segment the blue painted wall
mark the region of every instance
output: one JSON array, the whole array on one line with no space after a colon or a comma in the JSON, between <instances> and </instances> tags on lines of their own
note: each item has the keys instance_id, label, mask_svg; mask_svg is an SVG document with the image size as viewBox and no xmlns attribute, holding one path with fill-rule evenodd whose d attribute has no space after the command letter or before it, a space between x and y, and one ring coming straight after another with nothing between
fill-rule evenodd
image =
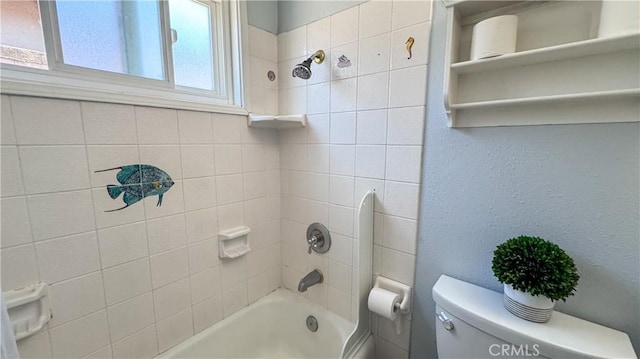
<instances>
[{"instance_id":1,"label":"blue painted wall","mask_svg":"<svg viewBox=\"0 0 640 359\"><path fill-rule=\"evenodd\" d=\"M344 0L340 1L322 0L302 0L284 1L280 0L278 3L278 33L285 32L334 14L341 11L357 5L367 0Z\"/></svg>"},{"instance_id":2,"label":"blue painted wall","mask_svg":"<svg viewBox=\"0 0 640 359\"><path fill-rule=\"evenodd\" d=\"M297 0L289 1L267 0L247 0L248 23L251 25L272 33L277 34L288 31L334 14L341 11L357 5L367 0L343 0L339 1L327 0Z\"/></svg>"},{"instance_id":3,"label":"blue painted wall","mask_svg":"<svg viewBox=\"0 0 640 359\"><path fill-rule=\"evenodd\" d=\"M494 247L509 238L522 234L536 235L555 242L573 257L581 274L577 294L555 307L560 311L627 332L632 339L636 351L640 353L640 233L640 176L640 125L636 123L478 128L474 129L452 129L447 127L442 93L446 11L441 2L435 1L429 67L426 135L416 275L416 299L412 325L411 358L436 358L434 311L431 288L442 273L498 291L503 290L490 269Z\"/></svg>"},{"instance_id":4,"label":"blue painted wall","mask_svg":"<svg viewBox=\"0 0 640 359\"><path fill-rule=\"evenodd\" d=\"M248 24L272 33L277 35L278 31L278 0L248 0L247 2Z\"/></svg>"}]
</instances>

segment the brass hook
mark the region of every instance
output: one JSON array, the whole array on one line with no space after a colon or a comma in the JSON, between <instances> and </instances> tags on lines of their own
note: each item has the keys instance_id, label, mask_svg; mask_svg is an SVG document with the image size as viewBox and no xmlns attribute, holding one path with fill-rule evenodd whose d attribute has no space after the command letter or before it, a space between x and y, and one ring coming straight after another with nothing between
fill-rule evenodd
<instances>
[{"instance_id":1,"label":"brass hook","mask_svg":"<svg viewBox=\"0 0 640 359\"><path fill-rule=\"evenodd\" d=\"M413 37L409 37L406 42L406 44L405 42L406 48L409 54L409 57L406 59L411 59L412 57L412 46L413 46L415 41Z\"/></svg>"}]
</instances>

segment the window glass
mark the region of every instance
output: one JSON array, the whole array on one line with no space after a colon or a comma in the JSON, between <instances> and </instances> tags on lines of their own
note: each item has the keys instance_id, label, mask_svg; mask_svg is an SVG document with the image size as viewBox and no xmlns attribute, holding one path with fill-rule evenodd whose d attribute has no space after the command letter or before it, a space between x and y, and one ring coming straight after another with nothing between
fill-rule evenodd
<instances>
[{"instance_id":1,"label":"window glass","mask_svg":"<svg viewBox=\"0 0 640 359\"><path fill-rule=\"evenodd\" d=\"M239 43L238 24L245 24L239 17L239 0L0 0L0 64L4 91L24 91L25 87L48 96L67 98L71 96L99 101L104 100L156 105L166 99L192 107L240 105L242 98L242 85L227 81L240 81Z\"/></svg>"},{"instance_id":2,"label":"window glass","mask_svg":"<svg viewBox=\"0 0 640 359\"><path fill-rule=\"evenodd\" d=\"M63 61L65 64L156 79L164 79L163 58L159 3L154 1L103 0L99 1L58 0L56 4Z\"/></svg>"},{"instance_id":3,"label":"window glass","mask_svg":"<svg viewBox=\"0 0 640 359\"><path fill-rule=\"evenodd\" d=\"M2 0L0 3L0 31L1 35L0 50L0 62L30 67L48 69L39 7L37 1L14 1Z\"/></svg>"},{"instance_id":4,"label":"window glass","mask_svg":"<svg viewBox=\"0 0 640 359\"><path fill-rule=\"evenodd\" d=\"M215 90L214 83L214 71L211 26L211 8L196 1L184 0L170 0L170 19L173 36L173 57L174 73L176 85L209 90Z\"/></svg>"}]
</instances>

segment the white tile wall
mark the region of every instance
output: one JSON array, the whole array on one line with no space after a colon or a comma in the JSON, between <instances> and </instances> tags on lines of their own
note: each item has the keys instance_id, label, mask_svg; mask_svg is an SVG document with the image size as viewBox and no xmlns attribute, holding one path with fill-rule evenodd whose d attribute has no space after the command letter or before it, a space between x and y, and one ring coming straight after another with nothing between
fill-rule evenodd
<instances>
[{"instance_id":1,"label":"white tile wall","mask_svg":"<svg viewBox=\"0 0 640 359\"><path fill-rule=\"evenodd\" d=\"M358 7L353 7L331 16L331 25L330 29L324 29L325 32L330 30L331 46L334 47L340 46L349 43L354 42L358 40L358 36L359 22L358 24L359 11Z\"/></svg>"},{"instance_id":2,"label":"white tile wall","mask_svg":"<svg viewBox=\"0 0 640 359\"><path fill-rule=\"evenodd\" d=\"M134 111L134 107L129 105L123 105L104 103L82 102L81 108L85 134L85 139L87 144L107 144L111 145L120 144L135 144L138 142L136 136L136 125Z\"/></svg>"},{"instance_id":3,"label":"white tile wall","mask_svg":"<svg viewBox=\"0 0 640 359\"><path fill-rule=\"evenodd\" d=\"M197 273L216 266L220 263L218 256L218 244L216 240L212 239L208 239L206 240L200 241L193 244L189 245L188 249L189 263L189 269L191 274Z\"/></svg>"},{"instance_id":4,"label":"white tile wall","mask_svg":"<svg viewBox=\"0 0 640 359\"><path fill-rule=\"evenodd\" d=\"M108 305L114 304L130 298L134 296L151 291L151 275L148 258L145 258L140 260L127 263L107 269L103 271L104 284L104 288L106 295L106 301Z\"/></svg>"},{"instance_id":5,"label":"white tile wall","mask_svg":"<svg viewBox=\"0 0 640 359\"><path fill-rule=\"evenodd\" d=\"M2 128L0 205L2 209L1 246L3 291L42 281L51 284L51 301L55 315L47 330L18 343L23 357L52 357L62 358L103 357L134 358L153 357L248 304L267 294L281 285L279 152L277 135L264 135L246 127L246 117L144 107L2 95ZM157 196L147 198L120 211L104 212L124 206L122 198L110 199L105 187L115 183L117 171L94 173L99 170L137 163L154 165L168 172L176 184L164 195L162 206L157 207ZM219 230L250 223L254 230L268 234L252 243L257 250L250 263L243 259L232 273L221 271L216 237ZM233 195L221 190L225 177L233 177ZM273 44L271 54L264 54L275 64L275 35L270 35ZM275 213L265 214L268 198L274 202ZM229 288L223 296L222 282Z\"/></svg>"},{"instance_id":6,"label":"white tile wall","mask_svg":"<svg viewBox=\"0 0 640 359\"><path fill-rule=\"evenodd\" d=\"M49 323L49 327L52 328L83 316L100 310L105 307L105 296L102 275L98 270L90 274L54 284L50 289L51 303L52 307L59 308ZM76 300L77 305L71 306L65 304Z\"/></svg>"},{"instance_id":7,"label":"white tile wall","mask_svg":"<svg viewBox=\"0 0 640 359\"><path fill-rule=\"evenodd\" d=\"M162 321L159 321L157 325L159 350L162 352L176 345L193 335L194 332L192 311L190 307L189 309L174 315Z\"/></svg>"},{"instance_id":8,"label":"white tile wall","mask_svg":"<svg viewBox=\"0 0 640 359\"><path fill-rule=\"evenodd\" d=\"M149 255L146 226L144 222L138 222L138 223L98 230L98 236L102 269L136 260L145 257Z\"/></svg>"},{"instance_id":9,"label":"white tile wall","mask_svg":"<svg viewBox=\"0 0 640 359\"><path fill-rule=\"evenodd\" d=\"M260 29L250 26L249 37L249 52L250 72L248 88L249 88L249 111L258 114L279 114L278 97L278 86L281 81L290 77L290 70L280 73L278 66L278 46L282 45L286 45L286 41L278 41L276 36ZM305 56L306 52L306 33L296 34L298 38L292 45L296 45L292 48L293 52L302 53L298 56ZM275 81L270 81L268 77L268 71L273 71L276 76ZM304 37L304 41L299 40Z\"/></svg>"},{"instance_id":10,"label":"white tile wall","mask_svg":"<svg viewBox=\"0 0 640 359\"><path fill-rule=\"evenodd\" d=\"M29 243L31 240L31 228L26 198L21 196L19 197L0 198L0 210L2 214L0 225L0 238L2 238L0 245L4 248Z\"/></svg>"},{"instance_id":11,"label":"white tile wall","mask_svg":"<svg viewBox=\"0 0 640 359\"><path fill-rule=\"evenodd\" d=\"M156 327L154 325L148 327L121 340L113 343L113 354L115 358L145 358L154 357L158 352Z\"/></svg>"},{"instance_id":12,"label":"white tile wall","mask_svg":"<svg viewBox=\"0 0 640 359\"><path fill-rule=\"evenodd\" d=\"M27 197L28 204L33 235L35 241L53 238L92 230L96 227L94 218L91 191L73 191L31 196Z\"/></svg>"},{"instance_id":13,"label":"white tile wall","mask_svg":"<svg viewBox=\"0 0 640 359\"><path fill-rule=\"evenodd\" d=\"M11 108L18 145L41 145L84 144L84 139L82 121L79 101L74 101L47 99L41 98L35 101L28 97L11 97Z\"/></svg>"},{"instance_id":14,"label":"white tile wall","mask_svg":"<svg viewBox=\"0 0 640 359\"><path fill-rule=\"evenodd\" d=\"M246 117L167 109L2 95L2 184L0 198L3 212L1 245L3 288L22 286L39 280L51 282L55 319L47 330L19 343L24 357L153 357L238 310L283 284L294 290L300 277L317 267L327 275L327 282L309 289L305 296L346 318L355 320L352 292L356 206L365 190L376 189L374 272L412 284L419 187L419 166L423 139L430 1L370 1L278 36L250 27L250 111L256 113L308 112L307 128L281 133L246 128ZM134 163L154 164L170 173L175 182L158 208L156 197L147 198L121 211L103 212L123 206L121 199L111 200L103 186L115 183L115 172L93 172ZM254 251L239 261L224 262L217 259L217 231L248 223L265 235L250 238ZM405 318L406 334L398 338L383 319L374 318L379 357L407 355L409 318ZM311 221L325 222L333 233L333 247L328 255L307 255L304 234ZM319 48L328 54L323 65L314 65L310 81L290 78L291 67ZM413 59L406 59L405 36L415 38ZM338 70L335 61L344 53L353 66ZM274 83L265 78L269 69L277 74Z\"/></svg>"},{"instance_id":15,"label":"white tile wall","mask_svg":"<svg viewBox=\"0 0 640 359\"><path fill-rule=\"evenodd\" d=\"M220 273L219 266L202 271L190 277L190 284L193 289L191 292L191 299L192 303L196 304L213 297L220 292L221 288L220 281Z\"/></svg>"},{"instance_id":16,"label":"white tile wall","mask_svg":"<svg viewBox=\"0 0 640 359\"><path fill-rule=\"evenodd\" d=\"M190 284L188 278L184 278L153 291L155 315L156 320L161 320L188 308L191 306Z\"/></svg>"},{"instance_id":17,"label":"white tile wall","mask_svg":"<svg viewBox=\"0 0 640 359\"><path fill-rule=\"evenodd\" d=\"M0 97L0 140L3 145L12 145L16 144L15 131L13 123L13 119L11 105L9 100L9 96L3 94Z\"/></svg>"},{"instance_id":18,"label":"white tile wall","mask_svg":"<svg viewBox=\"0 0 640 359\"><path fill-rule=\"evenodd\" d=\"M88 232L88 233L55 239L40 242L36 243L36 250L40 272L40 279L49 283L53 283L86 274L100 269L98 246L96 232Z\"/></svg>"},{"instance_id":19,"label":"white tile wall","mask_svg":"<svg viewBox=\"0 0 640 359\"><path fill-rule=\"evenodd\" d=\"M244 283L233 287L227 290L223 291L222 296L223 312L225 317L230 315L236 312L244 307L248 305L248 290L247 285Z\"/></svg>"},{"instance_id":20,"label":"white tile wall","mask_svg":"<svg viewBox=\"0 0 640 359\"><path fill-rule=\"evenodd\" d=\"M299 278L314 268L322 268L328 282L311 288L304 296L353 321L352 274L357 207L363 194L370 189L376 190L374 272L413 285L417 226L417 218L423 137L431 1L383 1L373 0L278 36L278 41L287 41L287 48L292 46L293 33L307 32L307 46L310 51L321 45L331 48L330 79L315 75L320 66L312 65L313 76L306 84L307 110L311 114L305 136L287 134L280 146L282 183L283 285L295 291ZM389 321L376 319L374 332L380 345L378 357L407 357L410 318L405 318L403 336L397 337ZM309 222L318 220L327 224L332 234L332 249L324 256L305 254L304 232ZM300 86L280 81L280 96L288 96L301 91ZM283 60L282 54L294 55L281 46L279 54L281 72L289 70L292 64ZM338 57L346 55L352 62L351 67L337 68ZM410 35L415 39L411 60L404 44ZM302 153L306 153L306 166L294 160ZM280 103L289 103L292 98L279 98ZM325 264L316 258L328 260Z\"/></svg>"},{"instance_id":21,"label":"white tile wall","mask_svg":"<svg viewBox=\"0 0 640 359\"><path fill-rule=\"evenodd\" d=\"M108 308L110 333L112 340L117 341L137 331L154 323L153 298L152 293L147 293L114 305Z\"/></svg>"},{"instance_id":22,"label":"white tile wall","mask_svg":"<svg viewBox=\"0 0 640 359\"><path fill-rule=\"evenodd\" d=\"M28 285L38 280L38 274L36 257L33 245L28 244L2 249L1 257L2 263L2 282L3 288L20 288Z\"/></svg>"},{"instance_id":23,"label":"white tile wall","mask_svg":"<svg viewBox=\"0 0 640 359\"><path fill-rule=\"evenodd\" d=\"M190 146L186 145L181 147L182 172L184 179L199 177L206 177L213 176L215 172L214 152L212 146L202 145L196 145Z\"/></svg>"},{"instance_id":24,"label":"white tile wall","mask_svg":"<svg viewBox=\"0 0 640 359\"><path fill-rule=\"evenodd\" d=\"M18 150L16 146L2 146L1 149L2 172L0 174L0 180L2 184L1 196L10 196L23 195L25 192L19 160L18 154Z\"/></svg>"},{"instance_id":25,"label":"white tile wall","mask_svg":"<svg viewBox=\"0 0 640 359\"><path fill-rule=\"evenodd\" d=\"M391 37L389 33L386 33L375 37L364 39L360 41L359 56L359 75L363 75L387 71L389 70L390 62L390 45ZM367 4L375 4L375 2L370 2Z\"/></svg>"},{"instance_id":26,"label":"white tile wall","mask_svg":"<svg viewBox=\"0 0 640 359\"><path fill-rule=\"evenodd\" d=\"M21 146L19 152L26 193L31 194L86 189L90 187L89 180L86 150L84 146L61 146L57 147L41 146Z\"/></svg>"},{"instance_id":27,"label":"white tile wall","mask_svg":"<svg viewBox=\"0 0 640 359\"><path fill-rule=\"evenodd\" d=\"M373 0L365 3L360 6L359 23L359 39L365 39L374 36L390 32L391 28L391 18L389 15L392 10L392 2L384 0L379 1L377 0Z\"/></svg>"},{"instance_id":28,"label":"white tile wall","mask_svg":"<svg viewBox=\"0 0 640 359\"><path fill-rule=\"evenodd\" d=\"M135 112L138 140L140 144L177 144L179 139L177 115L177 111L169 109L152 108L144 107L136 107Z\"/></svg>"},{"instance_id":29,"label":"white tile wall","mask_svg":"<svg viewBox=\"0 0 640 359\"><path fill-rule=\"evenodd\" d=\"M109 344L109 332L107 320L107 314L104 309L95 313L54 328L49 329L49 334L53 357L60 358L77 358L82 357L102 348Z\"/></svg>"}]
</instances>

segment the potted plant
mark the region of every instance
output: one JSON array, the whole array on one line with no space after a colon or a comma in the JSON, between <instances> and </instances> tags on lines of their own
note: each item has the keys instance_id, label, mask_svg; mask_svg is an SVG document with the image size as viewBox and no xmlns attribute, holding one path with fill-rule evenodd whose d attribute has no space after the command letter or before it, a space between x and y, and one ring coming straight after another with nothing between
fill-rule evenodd
<instances>
[{"instance_id":1,"label":"potted plant","mask_svg":"<svg viewBox=\"0 0 640 359\"><path fill-rule=\"evenodd\" d=\"M556 301L561 300L566 302L566 298L574 294L579 278L574 261L557 245L538 237L520 236L511 239L497 246L492 263L492 270L499 281L504 284L504 304L506 309L518 317L535 322L547 322L550 318Z\"/></svg>"}]
</instances>

